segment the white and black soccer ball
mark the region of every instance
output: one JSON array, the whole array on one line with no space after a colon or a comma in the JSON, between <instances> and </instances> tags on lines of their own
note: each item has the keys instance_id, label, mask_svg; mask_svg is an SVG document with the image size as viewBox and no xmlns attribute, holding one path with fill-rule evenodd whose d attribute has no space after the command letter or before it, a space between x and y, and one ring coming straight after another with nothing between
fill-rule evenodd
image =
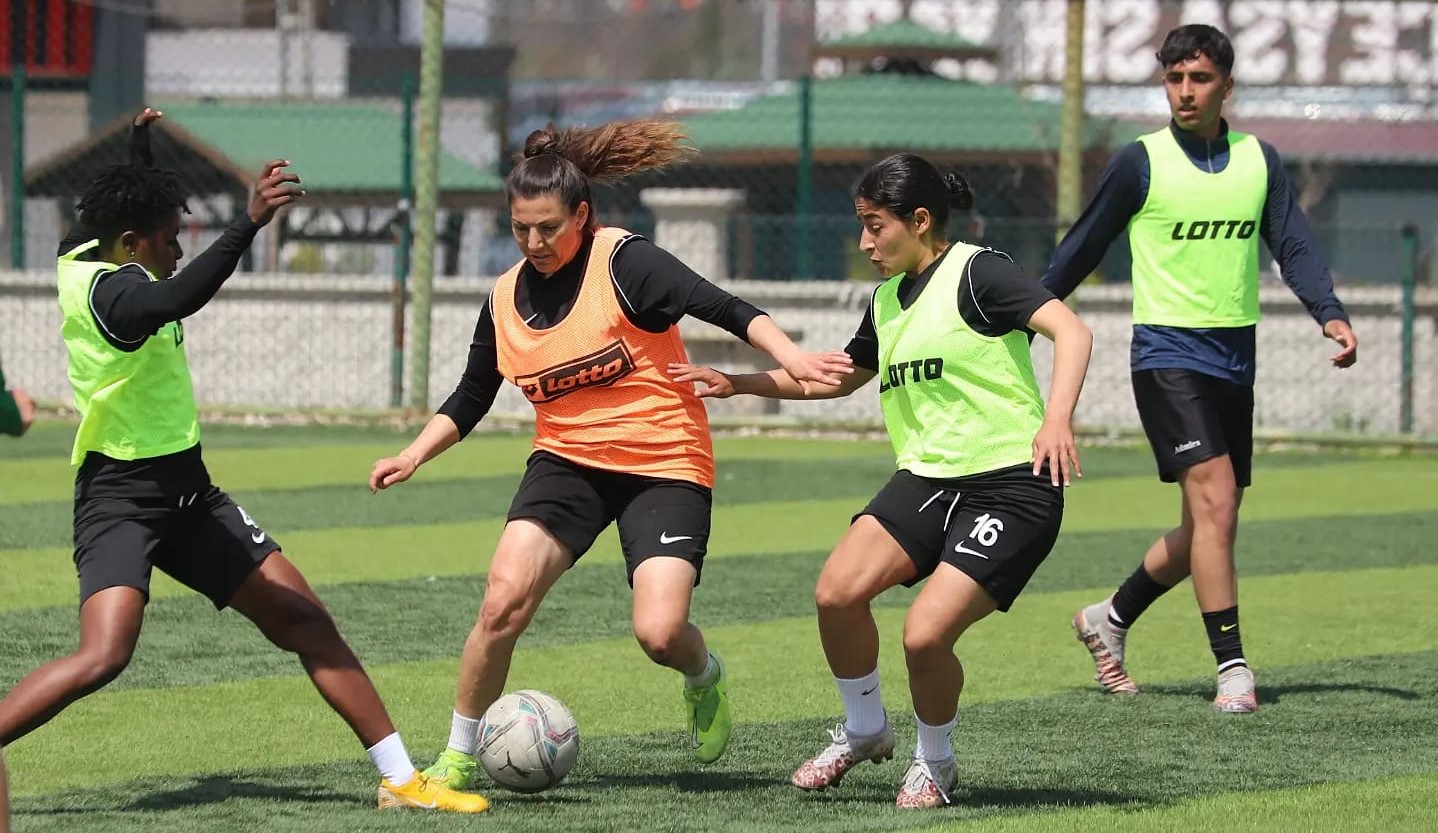
<instances>
[{"instance_id":1,"label":"white and black soccer ball","mask_svg":"<svg viewBox=\"0 0 1438 833\"><path fill-rule=\"evenodd\" d=\"M502 696L485 712L479 727L477 757L491 779L500 786L519 793L536 793L553 787L564 779L575 763L579 749L579 730L571 711L552 695L534 690L520 690Z\"/></svg>"}]
</instances>

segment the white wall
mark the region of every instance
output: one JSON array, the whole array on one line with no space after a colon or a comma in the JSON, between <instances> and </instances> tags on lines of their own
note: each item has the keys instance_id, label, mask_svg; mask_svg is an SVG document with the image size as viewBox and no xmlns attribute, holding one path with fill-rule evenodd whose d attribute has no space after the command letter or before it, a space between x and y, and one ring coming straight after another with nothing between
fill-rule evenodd
<instances>
[{"instance_id":1,"label":"white wall","mask_svg":"<svg viewBox=\"0 0 1438 833\"><path fill-rule=\"evenodd\" d=\"M380 277L236 275L211 305L186 322L185 332L199 398L204 405L267 408L382 408L388 404L391 331L389 283ZM1260 326L1256 421L1261 430L1391 432L1398 429L1400 369L1398 294L1391 288L1349 288L1342 293L1361 341L1360 363L1353 369L1338 372L1326 363L1333 349L1290 293L1276 288L1263 292L1265 319ZM50 401L69 401L52 272L0 272L0 351L8 378ZM1079 311L1096 334L1095 354L1077 417L1085 425L1132 429L1138 425L1128 380L1129 299L1126 285L1080 290ZM786 330L797 331L805 348L842 348L857 325L871 287L858 283L738 283L727 286L769 311ZM474 323L491 281L485 278L442 279L434 306L429 400L436 406L449 394L462 372ZM1419 431L1438 435L1438 332L1438 292L1426 289L1415 330L1415 420ZM804 420L879 422L876 388L871 385L848 399L818 403L778 402L777 415ZM764 361L749 348L729 349L729 336L701 322L686 320L683 329L694 359L743 365ZM496 402L495 413L529 415L529 405L508 387ZM1033 352L1042 383L1046 386L1052 351L1040 337ZM763 411L756 403L715 403L714 414Z\"/></svg>"}]
</instances>

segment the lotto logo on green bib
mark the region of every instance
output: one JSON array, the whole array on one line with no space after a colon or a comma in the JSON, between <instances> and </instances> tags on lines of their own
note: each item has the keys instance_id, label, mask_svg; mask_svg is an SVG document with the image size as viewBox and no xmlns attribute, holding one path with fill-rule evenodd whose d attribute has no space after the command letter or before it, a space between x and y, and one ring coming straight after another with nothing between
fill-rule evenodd
<instances>
[{"instance_id":1,"label":"lotto logo on green bib","mask_svg":"<svg viewBox=\"0 0 1438 833\"><path fill-rule=\"evenodd\" d=\"M911 383L934 380L941 377L944 363L942 358L932 357L888 365L886 376L881 382L880 393Z\"/></svg>"},{"instance_id":2,"label":"lotto logo on green bib","mask_svg":"<svg viewBox=\"0 0 1438 833\"><path fill-rule=\"evenodd\" d=\"M1171 233L1171 240L1207 240L1236 239L1245 240L1252 237L1256 229L1256 223L1251 220L1231 220L1217 219L1213 220L1179 221L1174 224Z\"/></svg>"}]
</instances>

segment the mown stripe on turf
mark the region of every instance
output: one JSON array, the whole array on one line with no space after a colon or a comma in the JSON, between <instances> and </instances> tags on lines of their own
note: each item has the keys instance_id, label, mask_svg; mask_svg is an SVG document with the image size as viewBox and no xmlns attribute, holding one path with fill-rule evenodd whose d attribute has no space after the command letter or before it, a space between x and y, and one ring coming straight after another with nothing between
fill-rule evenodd
<instances>
[{"instance_id":1,"label":"mown stripe on turf","mask_svg":"<svg viewBox=\"0 0 1438 833\"><path fill-rule=\"evenodd\" d=\"M1289 789L1242 793L1220 793L1161 807L1092 806L1041 814L1015 814L996 819L955 821L921 829L923 833L958 833L980 828L987 833L1089 833L1098 829L1112 833L1187 833L1212 827L1219 818L1223 830L1233 833L1253 832L1359 830L1418 833L1431 830L1438 815L1438 771L1409 776L1320 784ZM1391 762L1364 758L1384 771ZM1315 773L1299 774L1308 781Z\"/></svg>"},{"instance_id":2,"label":"mown stripe on turf","mask_svg":"<svg viewBox=\"0 0 1438 833\"><path fill-rule=\"evenodd\" d=\"M493 822L513 831L569 829L622 830L656 829L776 831L818 829L848 832L922 828L933 830L975 821L1028 831L1098 829L1074 823L1093 820L1138 830L1148 820L1178 831L1211 827L1216 816L1237 829L1296 829L1275 815L1279 807L1293 807L1294 787L1320 785L1302 797L1321 802L1334 829L1374 829L1365 821L1382 819L1404 831L1435 799L1402 794L1402 789L1424 790L1434 779L1438 751L1428 742L1438 711L1432 680L1438 673L1438 652L1285 667L1270 673L1270 703L1252 719L1212 715L1201 697L1209 682L1198 678L1177 684L1172 694L1136 700L1095 700L1079 692L967 706L955 735L962 775L954 806L935 812L897 811L891 804L914 734L908 715L893 715L901 746L899 759L882 766L861 766L838 789L821 795L803 794L787 785L790 769L828 740L815 720L741 724L727 755L715 765L700 767L689 761L674 730L636 735L585 737L578 765L560 788L538 796L518 796L486 787L495 805ZM57 829L81 812L89 825L107 830L158 829L248 829L258 822L267 830L344 831L447 823L411 816L375 816L368 801L374 773L352 745L340 758L302 769L284 769L262 754L238 771L211 769L195 777L178 774L61 789L17 802L26 829ZM1278 822L1265 828L1244 828L1243 809ZM427 761L435 747L413 747L419 760ZM1189 819L1186 828L1165 824L1173 816ZM1315 818L1309 810L1294 819Z\"/></svg>"},{"instance_id":3,"label":"mown stripe on turf","mask_svg":"<svg viewBox=\"0 0 1438 833\"><path fill-rule=\"evenodd\" d=\"M364 486L374 461L403 449L411 436L399 435L390 443L325 443L321 429L315 429L316 444L269 447L212 448L205 440L205 463L216 483L231 491L290 490L327 486ZM418 482L441 482L496 476L518 476L532 447L529 436L476 434L427 464ZM816 462L857 459L893 462L888 444L870 441L782 440L759 438L726 438L715 441L716 456L723 463L740 460L801 461ZM64 457L0 459L0 505L72 499L74 470L68 466L68 446ZM1106 450L1097 456L1111 458L1115 463L1097 462L1099 471L1116 469L1132 475L1144 461L1133 449Z\"/></svg>"},{"instance_id":4,"label":"mown stripe on turf","mask_svg":"<svg viewBox=\"0 0 1438 833\"><path fill-rule=\"evenodd\" d=\"M431 477L429 471L401 487L372 496L365 485L369 464L341 485L314 485L304 488L278 487L288 476L272 475L275 488L249 489L232 487L224 478L215 477L251 515L276 532L319 528L444 523L504 516L523 472L522 459L514 467L487 476ZM724 463L713 495L717 504L865 496L889 478L893 467L885 458L868 457L808 460L732 459ZM0 547L59 546L69 539L74 501L67 499L0 505ZM322 471L322 463L304 458L284 461L283 466Z\"/></svg>"},{"instance_id":5,"label":"mown stripe on turf","mask_svg":"<svg viewBox=\"0 0 1438 833\"><path fill-rule=\"evenodd\" d=\"M307 529L417 525L471 521L505 516L521 477L517 472L456 481L418 480L374 496L360 483L292 490L234 491L230 494L257 522L277 534ZM811 461L737 460L727 463L713 494L717 505L839 498L860 502L891 475L891 465L878 458ZM70 540L73 514L73 502L48 502L0 506L0 547L61 546Z\"/></svg>"},{"instance_id":6,"label":"mown stripe on turf","mask_svg":"<svg viewBox=\"0 0 1438 833\"><path fill-rule=\"evenodd\" d=\"M452 657L466 635L483 589L482 575L327 585L320 594L357 652L370 664ZM292 673L293 659L277 652L251 628L233 616L217 616L207 600L191 593L183 598L159 598L148 607L145 636L130 669L112 688L176 686ZM1244 578L1290 572L1388 567L1438 562L1438 550L1427 544L1438 537L1438 513L1400 516L1370 516L1359 526L1341 518L1312 521L1255 522L1244 528ZM814 551L796 554L713 557L705 568L705 581L696 595L694 614L708 627L812 615L812 587L826 553ZM583 562L550 591L525 639L525 646L558 645L629 634L631 598L617 563ZM1079 533L1065 537L1031 582L1027 595L1102 586L1130 573L1150 538L1147 533ZM59 606L0 614L0 633L6 634L13 651L0 653L0 689L38 664L73 649L76 612L72 603ZM878 598L881 606L908 605L915 592L898 588ZM1392 530L1382 549L1366 550L1367 528ZM1187 600L1190 591L1183 587L1174 595ZM1361 562L1352 557L1355 551L1366 552Z\"/></svg>"},{"instance_id":7,"label":"mown stripe on turf","mask_svg":"<svg viewBox=\"0 0 1438 833\"><path fill-rule=\"evenodd\" d=\"M191 687L103 692L74 705L36 741L14 746L15 768L47 773L42 782L22 781L20 789L30 792L153 774L242 768L262 759L281 766L341 758L353 743L303 678L285 677ZM1405 568L1258 577L1245 583L1243 605L1247 655L1258 670L1260 688L1272 668L1368 655L1428 651L1438 648L1438 609L1430 603L1438 589L1438 565ZM644 733L679 724L682 713L676 674L647 663L629 638L518 651L508 688L531 687L552 692L573 709L589 736ZM1092 664L1067 627L1074 610L1109 589L1025 597L1010 615L992 617L972 629L958 648L967 668L966 703L1031 697L1091 687ZM817 642L813 617L707 629L708 643L728 657L732 688L744 721L784 721L835 713L839 706ZM1211 674L1212 660L1191 601L1172 594L1155 604L1131 639L1131 669L1143 687L1162 692L1164 683ZM419 746L441 743L452 701L456 660L375 665L370 670L397 721ZM876 610L883 638L880 665L885 677L884 702L893 715L909 712L900 639L904 610ZM256 731L263 726L286 726L282 735ZM163 707L164 721L152 718Z\"/></svg>"},{"instance_id":8,"label":"mown stripe on turf","mask_svg":"<svg viewBox=\"0 0 1438 833\"><path fill-rule=\"evenodd\" d=\"M482 571L502 523L421 524L291 531L257 511L252 513L319 582L399 579L417 575L457 575ZM1336 517L1348 517L1361 524L1359 516L1438 510L1438 466L1407 460L1385 460L1258 472L1257 485L1246 497L1242 521ZM754 540L764 541L766 550L788 552L830 548L874 486L840 474L836 488L853 487L856 497L795 502L755 503L744 509L724 505L716 511L712 540L719 551L740 542L744 551L754 551ZM1172 526L1176 513L1177 489L1160 485L1145 477L1087 481L1068 492L1064 533L1105 530L1154 530ZM67 555L0 550L0 560L18 581L0 589L0 606L36 599L30 606L62 602L63 596L32 594L30 583L58 588L56 576L69 573ZM376 497L357 492L359 502L348 517L368 520L370 509L391 498L401 507L414 505L414 500L387 494ZM45 522L43 530L24 534L58 538L52 547L67 547L70 520ZM767 489L759 482L751 490L732 488L720 490L738 500L761 500ZM1334 496L1329 482L1353 483L1353 490ZM462 491L444 492L444 500L463 501L472 497ZM500 507L485 510L502 514L509 501L491 496ZM617 555L612 531L603 550ZM778 478L791 484L804 482L787 472ZM0 528L0 538L22 534Z\"/></svg>"}]
</instances>

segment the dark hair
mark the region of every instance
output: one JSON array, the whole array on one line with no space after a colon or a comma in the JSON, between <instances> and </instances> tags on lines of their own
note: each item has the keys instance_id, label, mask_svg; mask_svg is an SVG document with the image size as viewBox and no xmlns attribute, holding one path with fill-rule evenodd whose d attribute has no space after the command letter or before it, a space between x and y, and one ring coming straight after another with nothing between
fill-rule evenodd
<instances>
[{"instance_id":1,"label":"dark hair","mask_svg":"<svg viewBox=\"0 0 1438 833\"><path fill-rule=\"evenodd\" d=\"M1229 38L1220 30L1208 24L1187 24L1171 30L1166 37L1156 55L1158 62L1166 69L1178 63L1204 55L1214 62L1224 76L1231 75L1234 62L1234 50Z\"/></svg>"},{"instance_id":2,"label":"dark hair","mask_svg":"<svg viewBox=\"0 0 1438 833\"><path fill-rule=\"evenodd\" d=\"M506 179L507 201L556 193L572 214L583 201L591 203L590 226L596 225L590 188L591 182L608 183L640 171L658 169L686 159L698 152L685 142L688 138L675 123L651 118L610 123L597 128L572 127L561 130L552 124L529 135L517 163Z\"/></svg>"},{"instance_id":3,"label":"dark hair","mask_svg":"<svg viewBox=\"0 0 1438 833\"><path fill-rule=\"evenodd\" d=\"M973 206L973 193L967 181L961 174L951 171L942 174L931 162L915 154L901 153L887 157L866 170L853 188L853 197L887 209L903 220L909 220L919 207L927 209L940 236L944 234L951 207L963 211Z\"/></svg>"},{"instance_id":4,"label":"dark hair","mask_svg":"<svg viewBox=\"0 0 1438 833\"><path fill-rule=\"evenodd\" d=\"M154 232L173 211L189 212L183 187L177 174L168 170L131 164L121 164L105 168L92 181L76 204L81 223L96 230L102 245L109 245L124 231L134 231L145 236Z\"/></svg>"}]
</instances>

